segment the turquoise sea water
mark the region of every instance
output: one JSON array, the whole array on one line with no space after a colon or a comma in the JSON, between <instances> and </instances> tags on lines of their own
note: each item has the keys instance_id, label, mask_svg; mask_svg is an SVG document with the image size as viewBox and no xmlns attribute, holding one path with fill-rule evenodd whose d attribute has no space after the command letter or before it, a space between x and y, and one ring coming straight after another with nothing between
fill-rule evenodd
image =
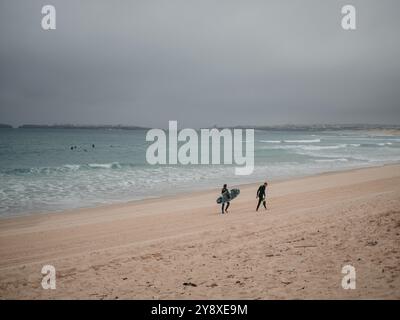
<instances>
[{"instance_id":1,"label":"turquoise sea water","mask_svg":"<svg viewBox=\"0 0 400 320\"><path fill-rule=\"evenodd\" d=\"M379 135L358 131L271 131L255 130L255 172L249 176L234 176L234 166L222 165L164 165L150 166L145 159L146 150L150 143L145 141L146 130L70 129L0 129L0 217L28 213L55 211L159 196L214 187L220 188L223 183L235 184L306 175L335 170L391 163L400 161L400 137Z\"/></svg>"}]
</instances>

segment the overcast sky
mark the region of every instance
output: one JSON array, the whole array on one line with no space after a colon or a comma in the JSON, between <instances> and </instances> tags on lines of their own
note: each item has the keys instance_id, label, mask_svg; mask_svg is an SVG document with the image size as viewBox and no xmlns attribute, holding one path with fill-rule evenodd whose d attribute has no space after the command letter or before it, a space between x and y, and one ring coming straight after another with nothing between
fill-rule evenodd
<instances>
[{"instance_id":1,"label":"overcast sky","mask_svg":"<svg viewBox=\"0 0 400 320\"><path fill-rule=\"evenodd\" d=\"M309 124L316 123L363 123L400 124L400 1L396 0L260 0L144 0L136 1L62 0L0 0L0 122L18 125L23 123L126 124L159 127L166 127L169 120L178 120L180 126L190 127L245 124L266 125L289 123ZM341 27L341 6L351 3L357 8L357 31L344 31ZM57 11L57 30L44 32L41 27L41 7L46 4L53 4Z\"/></svg>"}]
</instances>

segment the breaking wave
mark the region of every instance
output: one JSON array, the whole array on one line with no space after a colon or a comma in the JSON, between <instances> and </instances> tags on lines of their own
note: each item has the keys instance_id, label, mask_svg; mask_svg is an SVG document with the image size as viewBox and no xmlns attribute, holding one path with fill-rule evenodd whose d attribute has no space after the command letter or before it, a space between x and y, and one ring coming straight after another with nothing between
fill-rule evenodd
<instances>
[{"instance_id":1,"label":"breaking wave","mask_svg":"<svg viewBox=\"0 0 400 320\"><path fill-rule=\"evenodd\" d=\"M308 140L284 140L285 143L317 143L321 142L321 139L312 139Z\"/></svg>"},{"instance_id":2,"label":"breaking wave","mask_svg":"<svg viewBox=\"0 0 400 320\"><path fill-rule=\"evenodd\" d=\"M73 172L83 170L96 170L101 169L105 170L116 169L131 168L136 166L132 163L125 163L113 162L111 163L100 163L78 164L67 164L62 166L54 167L39 167L25 168L21 168L1 169L0 173L5 174L11 175L15 174L18 175L41 174L65 173L69 172Z\"/></svg>"}]
</instances>

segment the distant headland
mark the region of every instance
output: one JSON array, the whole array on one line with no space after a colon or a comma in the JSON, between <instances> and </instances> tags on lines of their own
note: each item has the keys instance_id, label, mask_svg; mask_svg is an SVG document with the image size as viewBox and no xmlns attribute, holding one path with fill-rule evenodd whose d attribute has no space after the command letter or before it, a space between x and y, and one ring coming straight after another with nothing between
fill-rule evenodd
<instances>
[{"instance_id":1,"label":"distant headland","mask_svg":"<svg viewBox=\"0 0 400 320\"><path fill-rule=\"evenodd\" d=\"M6 124L1 124L0 122L0 129L6 128L11 129L9 128L13 128L13 126Z\"/></svg>"},{"instance_id":2,"label":"distant headland","mask_svg":"<svg viewBox=\"0 0 400 320\"><path fill-rule=\"evenodd\" d=\"M151 128L149 128L136 126L118 125L78 125L66 124L44 125L29 124L25 124L17 127L20 129L109 129L130 130L146 130Z\"/></svg>"},{"instance_id":3,"label":"distant headland","mask_svg":"<svg viewBox=\"0 0 400 320\"><path fill-rule=\"evenodd\" d=\"M362 131L372 131L387 130L396 131L400 130L400 125L391 125L369 124L318 124L310 125L288 124L282 124L284 125L261 126L235 126L231 128L240 128L244 129L251 128L258 130L275 131L273 130L280 131L333 131L337 130Z\"/></svg>"}]
</instances>

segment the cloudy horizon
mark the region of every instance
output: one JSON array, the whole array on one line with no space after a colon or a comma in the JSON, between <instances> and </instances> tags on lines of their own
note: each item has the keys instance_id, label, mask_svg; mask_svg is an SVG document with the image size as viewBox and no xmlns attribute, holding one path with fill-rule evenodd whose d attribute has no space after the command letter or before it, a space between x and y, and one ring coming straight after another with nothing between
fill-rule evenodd
<instances>
[{"instance_id":1,"label":"cloudy horizon","mask_svg":"<svg viewBox=\"0 0 400 320\"><path fill-rule=\"evenodd\" d=\"M341 9L348 1L337 0L323 2L316 0L294 1L195 0L113 1L50 1L57 11L57 30L47 31L41 29L41 9L47 2L40 1L5 0L0 3L0 122L17 126L23 124L76 124L81 125L116 124L152 127L166 127L171 119L186 127L253 125L361 123L400 125L400 43L398 33L400 29L400 3L395 0L351 0L357 10L357 31L344 31L341 27Z\"/></svg>"}]
</instances>

